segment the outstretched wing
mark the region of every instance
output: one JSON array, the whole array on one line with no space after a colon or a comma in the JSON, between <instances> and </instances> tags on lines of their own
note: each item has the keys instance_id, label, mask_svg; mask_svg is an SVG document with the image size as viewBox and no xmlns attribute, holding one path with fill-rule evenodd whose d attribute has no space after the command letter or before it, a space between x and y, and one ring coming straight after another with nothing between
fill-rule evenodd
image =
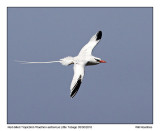
<instances>
[{"instance_id":1,"label":"outstretched wing","mask_svg":"<svg viewBox=\"0 0 160 131\"><path fill-rule=\"evenodd\" d=\"M71 83L70 90L71 91L70 96L71 97L73 98L75 96L79 89L82 82L82 81L84 74L84 66L83 65L75 64L74 65L74 75Z\"/></svg>"},{"instance_id":2,"label":"outstretched wing","mask_svg":"<svg viewBox=\"0 0 160 131\"><path fill-rule=\"evenodd\" d=\"M101 39L102 37L102 31L97 32L93 37L92 35L92 37L88 43L83 47L79 53L79 55L91 55L92 51L94 48L98 43Z\"/></svg>"}]
</instances>

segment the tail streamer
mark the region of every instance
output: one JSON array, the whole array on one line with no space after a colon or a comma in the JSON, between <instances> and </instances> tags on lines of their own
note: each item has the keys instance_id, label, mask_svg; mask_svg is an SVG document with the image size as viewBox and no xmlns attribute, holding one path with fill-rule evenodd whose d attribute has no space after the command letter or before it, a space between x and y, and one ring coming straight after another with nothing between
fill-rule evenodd
<instances>
[{"instance_id":1,"label":"tail streamer","mask_svg":"<svg viewBox=\"0 0 160 131\"><path fill-rule=\"evenodd\" d=\"M16 62L19 62L21 64L33 64L46 63L50 63L61 62L59 61L54 61L42 62L34 62L24 61L20 61L16 60Z\"/></svg>"}]
</instances>

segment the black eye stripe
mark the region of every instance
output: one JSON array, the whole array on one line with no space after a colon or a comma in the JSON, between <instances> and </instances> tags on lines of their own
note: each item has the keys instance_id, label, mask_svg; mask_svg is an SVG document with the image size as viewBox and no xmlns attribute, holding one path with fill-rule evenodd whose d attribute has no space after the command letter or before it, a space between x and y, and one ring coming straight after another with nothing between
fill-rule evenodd
<instances>
[{"instance_id":1,"label":"black eye stripe","mask_svg":"<svg viewBox=\"0 0 160 131\"><path fill-rule=\"evenodd\" d=\"M99 62L101 60L98 59L94 59Z\"/></svg>"}]
</instances>

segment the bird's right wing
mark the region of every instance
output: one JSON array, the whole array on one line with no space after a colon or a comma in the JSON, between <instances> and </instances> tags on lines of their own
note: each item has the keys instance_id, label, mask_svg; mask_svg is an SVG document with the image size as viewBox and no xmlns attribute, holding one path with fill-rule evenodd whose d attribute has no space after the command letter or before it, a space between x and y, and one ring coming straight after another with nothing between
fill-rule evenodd
<instances>
[{"instance_id":1,"label":"bird's right wing","mask_svg":"<svg viewBox=\"0 0 160 131\"><path fill-rule=\"evenodd\" d=\"M88 43L80 50L79 55L91 55L92 53L92 51L94 48L98 43L101 39L102 37L102 31L97 32L93 37L92 35L92 37Z\"/></svg>"},{"instance_id":2,"label":"bird's right wing","mask_svg":"<svg viewBox=\"0 0 160 131\"><path fill-rule=\"evenodd\" d=\"M84 66L83 65L75 64L74 65L74 75L71 83L70 90L71 91L70 96L71 97L73 98L75 96L79 89L82 82L82 81L84 74Z\"/></svg>"}]
</instances>

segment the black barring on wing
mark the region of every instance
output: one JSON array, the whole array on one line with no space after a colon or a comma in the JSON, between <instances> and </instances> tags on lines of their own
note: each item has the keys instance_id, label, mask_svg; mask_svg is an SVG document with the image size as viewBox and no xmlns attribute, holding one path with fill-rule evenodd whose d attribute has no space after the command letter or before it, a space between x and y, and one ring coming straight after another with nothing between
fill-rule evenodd
<instances>
[{"instance_id":1,"label":"black barring on wing","mask_svg":"<svg viewBox=\"0 0 160 131\"><path fill-rule=\"evenodd\" d=\"M74 87L70 95L70 97L74 98L73 97L75 96L79 89L82 81L81 78L81 74L80 77L79 77L77 82Z\"/></svg>"}]
</instances>

